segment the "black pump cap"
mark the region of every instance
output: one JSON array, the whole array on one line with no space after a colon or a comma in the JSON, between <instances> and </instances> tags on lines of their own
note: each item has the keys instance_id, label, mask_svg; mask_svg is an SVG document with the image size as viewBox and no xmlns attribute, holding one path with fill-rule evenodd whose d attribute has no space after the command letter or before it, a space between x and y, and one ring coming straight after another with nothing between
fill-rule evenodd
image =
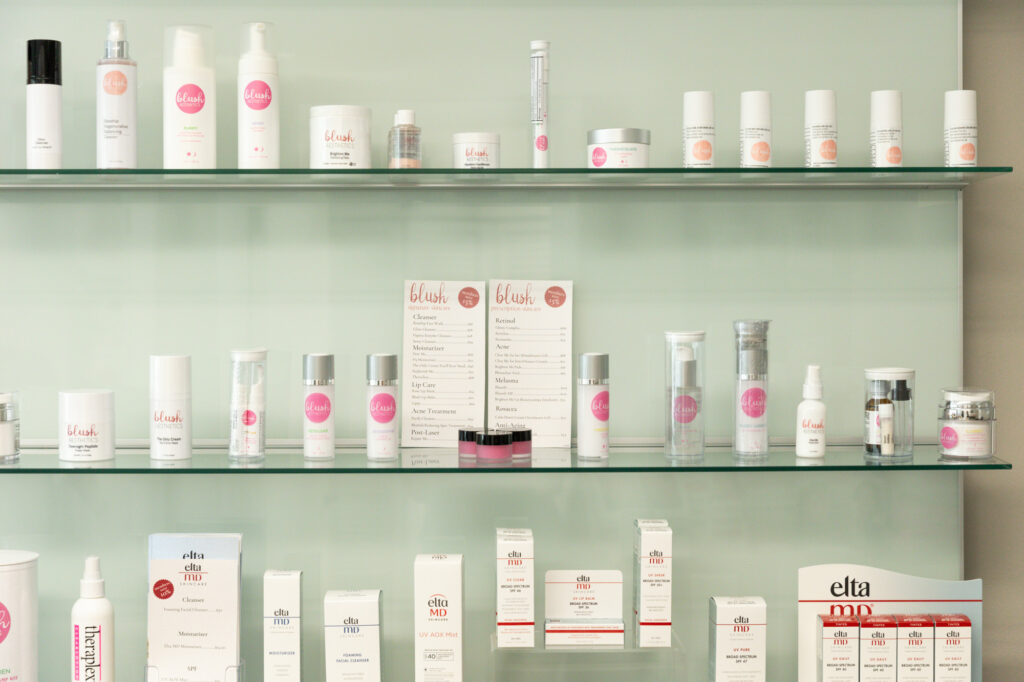
<instances>
[{"instance_id":1,"label":"black pump cap","mask_svg":"<svg viewBox=\"0 0 1024 682\"><path fill-rule=\"evenodd\" d=\"M61 45L60 41L45 39L35 39L27 41L27 84L51 84L62 85L61 50Z\"/></svg>"},{"instance_id":2,"label":"black pump cap","mask_svg":"<svg viewBox=\"0 0 1024 682\"><path fill-rule=\"evenodd\" d=\"M892 400L897 401L907 401L911 399L911 392L907 380L896 380L892 393Z\"/></svg>"}]
</instances>

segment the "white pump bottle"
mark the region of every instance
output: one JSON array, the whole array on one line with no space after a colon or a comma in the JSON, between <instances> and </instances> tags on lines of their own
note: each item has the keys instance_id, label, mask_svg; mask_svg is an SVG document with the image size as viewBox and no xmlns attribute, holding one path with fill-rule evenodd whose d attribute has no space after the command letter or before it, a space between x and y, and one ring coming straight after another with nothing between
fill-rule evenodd
<instances>
[{"instance_id":1,"label":"white pump bottle","mask_svg":"<svg viewBox=\"0 0 1024 682\"><path fill-rule=\"evenodd\" d=\"M238 169L276 169L280 167L280 114L278 60L269 50L269 33L271 25L263 22L243 24L242 46L245 50L240 56L238 70Z\"/></svg>"},{"instance_id":2,"label":"white pump bottle","mask_svg":"<svg viewBox=\"0 0 1024 682\"><path fill-rule=\"evenodd\" d=\"M826 404L822 402L823 392L821 377L821 369L819 365L808 365L803 390L803 401L798 405L796 424L796 455L800 457L815 458L821 458L825 457L826 441Z\"/></svg>"},{"instance_id":3,"label":"white pump bottle","mask_svg":"<svg viewBox=\"0 0 1024 682\"><path fill-rule=\"evenodd\" d=\"M74 603L71 613L72 642L71 647L72 669L72 680L95 680L105 682L115 682L114 657L114 616L112 604L105 596L105 584L100 572L100 559L95 556L86 557L84 574L80 584L80 599Z\"/></svg>"}]
</instances>

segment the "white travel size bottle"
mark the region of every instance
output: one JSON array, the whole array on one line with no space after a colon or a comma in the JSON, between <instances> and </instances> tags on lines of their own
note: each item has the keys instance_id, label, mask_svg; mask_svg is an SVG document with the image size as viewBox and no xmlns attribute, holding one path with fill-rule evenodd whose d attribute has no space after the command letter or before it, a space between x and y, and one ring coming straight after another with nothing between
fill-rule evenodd
<instances>
[{"instance_id":1,"label":"white travel size bottle","mask_svg":"<svg viewBox=\"0 0 1024 682\"><path fill-rule=\"evenodd\" d=\"M60 169L62 165L62 87L61 42L54 40L36 39L27 41L26 135L26 168L31 169Z\"/></svg>"},{"instance_id":2,"label":"white travel size bottle","mask_svg":"<svg viewBox=\"0 0 1024 682\"><path fill-rule=\"evenodd\" d=\"M335 390L334 383L335 379L334 358L332 354L315 353L303 355L303 377L304 393L303 416L303 450L305 459L332 459L335 454L335 415L334 410Z\"/></svg>"},{"instance_id":3,"label":"white travel size bottle","mask_svg":"<svg viewBox=\"0 0 1024 682\"><path fill-rule=\"evenodd\" d=\"M192 455L191 363L190 355L161 355L150 357L150 458L156 460L189 460Z\"/></svg>"},{"instance_id":4,"label":"white travel size bottle","mask_svg":"<svg viewBox=\"0 0 1024 682\"><path fill-rule=\"evenodd\" d=\"M114 611L111 603L105 596L105 584L100 571L100 559L95 556L86 557L84 574L80 582L80 597L73 606L71 613L71 641L72 680L82 681L115 682L115 662Z\"/></svg>"},{"instance_id":5,"label":"white travel size bottle","mask_svg":"<svg viewBox=\"0 0 1024 682\"><path fill-rule=\"evenodd\" d=\"M96 165L97 169L137 168L137 63L130 59L124 21L109 21L104 56L98 63L97 69L96 154Z\"/></svg>"},{"instance_id":6,"label":"white travel size bottle","mask_svg":"<svg viewBox=\"0 0 1024 682\"><path fill-rule=\"evenodd\" d=\"M170 26L165 31L165 64L163 74L163 157L165 169L216 169L216 101L213 41L212 28L205 26Z\"/></svg>"},{"instance_id":7,"label":"white travel size bottle","mask_svg":"<svg viewBox=\"0 0 1024 682\"><path fill-rule=\"evenodd\" d=\"M375 354L367 356L367 402L366 421L367 457L371 460L392 460L398 457L399 430L397 384L398 380L398 357L393 354Z\"/></svg>"},{"instance_id":8,"label":"white travel size bottle","mask_svg":"<svg viewBox=\"0 0 1024 682\"><path fill-rule=\"evenodd\" d=\"M609 381L609 355L599 353L584 353L579 355L578 364L577 409L577 457L583 459L606 458L609 454L609 428L610 406Z\"/></svg>"},{"instance_id":9,"label":"white travel size bottle","mask_svg":"<svg viewBox=\"0 0 1024 682\"><path fill-rule=\"evenodd\" d=\"M276 169L280 167L280 112L278 69L278 59L269 51L271 23L257 22L242 25L242 50L238 66L238 169Z\"/></svg>"},{"instance_id":10,"label":"white travel size bottle","mask_svg":"<svg viewBox=\"0 0 1024 682\"><path fill-rule=\"evenodd\" d=\"M822 402L823 392L821 377L821 369L819 365L808 365L803 386L803 401L798 405L796 421L796 453L797 457L820 458L825 457L826 439L826 404Z\"/></svg>"}]
</instances>

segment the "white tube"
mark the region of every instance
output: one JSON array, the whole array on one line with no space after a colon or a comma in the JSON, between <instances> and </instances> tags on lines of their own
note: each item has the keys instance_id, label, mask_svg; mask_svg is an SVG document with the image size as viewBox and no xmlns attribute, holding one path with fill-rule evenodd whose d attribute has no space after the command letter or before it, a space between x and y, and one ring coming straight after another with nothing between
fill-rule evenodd
<instances>
[{"instance_id":1,"label":"white tube","mask_svg":"<svg viewBox=\"0 0 1024 682\"><path fill-rule=\"evenodd\" d=\"M550 45L548 41L537 40L531 42L531 108L533 168L543 169L549 167L548 136L548 95L549 49Z\"/></svg>"}]
</instances>

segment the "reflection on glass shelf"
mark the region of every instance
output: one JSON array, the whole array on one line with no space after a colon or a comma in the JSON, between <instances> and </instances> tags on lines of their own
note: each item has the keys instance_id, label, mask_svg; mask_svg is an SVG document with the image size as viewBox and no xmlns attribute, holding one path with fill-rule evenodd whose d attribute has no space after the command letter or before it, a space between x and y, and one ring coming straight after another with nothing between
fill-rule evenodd
<instances>
[{"instance_id":1,"label":"reflection on glass shelf","mask_svg":"<svg viewBox=\"0 0 1024 682\"><path fill-rule=\"evenodd\" d=\"M1010 166L997 166L953 169L939 166L879 169L868 167L843 167L832 169L808 169L801 167L769 168L721 168L581 169L577 168L460 170L444 168L407 169L327 170L291 169L266 170L213 169L209 170L171 170L157 169L111 170L82 169L48 170L0 169L0 189L59 189L63 188L156 189L199 188L222 189L299 189L303 188L350 189L543 188L767 188L776 187L809 188L956 189L977 181L1013 172Z\"/></svg>"},{"instance_id":2,"label":"reflection on glass shelf","mask_svg":"<svg viewBox=\"0 0 1024 682\"><path fill-rule=\"evenodd\" d=\"M766 458L742 459L735 457L729 448L710 448L703 458L667 458L661 450L648 447L613 447L609 458L597 460L578 459L573 451L566 449L537 449L530 458L497 462L460 457L455 449L405 449L394 461L368 461L362 449L339 448L331 460L304 460L301 448L273 448L263 460L252 462L230 461L224 449L197 448L192 459L183 461L150 461L146 449L118 449L116 460L96 463L59 462L55 449L25 450L17 463L0 465L0 475L20 473L148 473L183 474L210 473L223 474L278 473L301 474L336 473L493 473L566 472L594 473L609 472L686 472L811 471L951 470L988 470L1011 469L1010 463L996 458L981 460L942 460L934 446L918 446L910 459L885 461L866 460L860 446L830 448L825 458L820 460L797 458L791 449L773 448Z\"/></svg>"}]
</instances>

